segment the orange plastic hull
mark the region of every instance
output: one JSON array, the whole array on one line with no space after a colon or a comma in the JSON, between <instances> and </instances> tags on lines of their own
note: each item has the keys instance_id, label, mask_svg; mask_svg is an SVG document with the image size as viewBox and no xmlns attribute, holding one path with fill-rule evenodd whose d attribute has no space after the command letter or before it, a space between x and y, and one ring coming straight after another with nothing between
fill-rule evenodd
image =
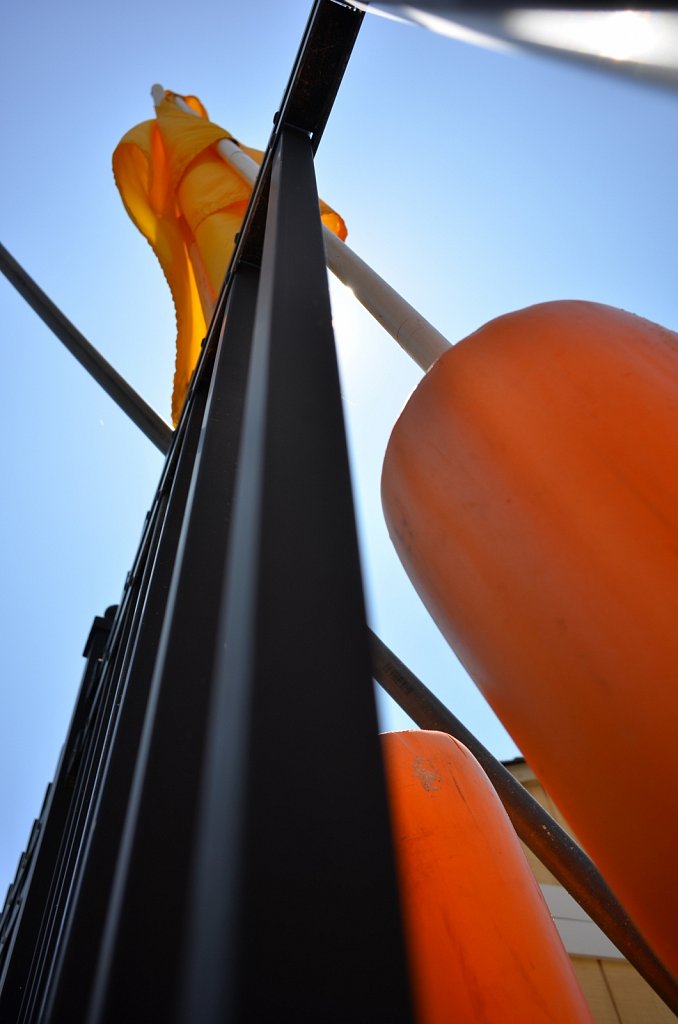
<instances>
[{"instance_id":1,"label":"orange plastic hull","mask_svg":"<svg viewBox=\"0 0 678 1024\"><path fill-rule=\"evenodd\" d=\"M456 1021L477 1024L591 1024L591 1017L568 958L506 814L480 766L464 746L443 733L418 731L386 734L382 738L417 1016L418 1024L449 1024Z\"/></svg>"},{"instance_id":2,"label":"orange plastic hull","mask_svg":"<svg viewBox=\"0 0 678 1024\"><path fill-rule=\"evenodd\" d=\"M676 855L678 844L676 741L678 714L678 335L630 314L591 303L557 301L498 318L454 347L434 365L411 397L392 433L383 469L382 498L390 534L409 576L440 628L553 797L627 909L668 967L678 974Z\"/></svg>"}]
</instances>

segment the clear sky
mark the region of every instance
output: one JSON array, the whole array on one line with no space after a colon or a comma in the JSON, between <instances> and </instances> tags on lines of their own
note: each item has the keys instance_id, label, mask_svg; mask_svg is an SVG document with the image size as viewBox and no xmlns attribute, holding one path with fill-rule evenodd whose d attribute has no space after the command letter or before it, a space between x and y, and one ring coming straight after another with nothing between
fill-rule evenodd
<instances>
[{"instance_id":1,"label":"clear sky","mask_svg":"<svg viewBox=\"0 0 678 1024\"><path fill-rule=\"evenodd\" d=\"M347 219L350 245L454 342L501 313L549 299L576 298L609 302L678 330L675 254L678 223L678 96L532 56L476 48L368 15L317 157L320 193ZM128 127L153 115L149 89L154 82L200 96L213 118L245 142L263 148L310 9L310 0L195 1L190 10L172 0L122 0L114 5L36 1L6 11L0 45L4 153L0 169L0 239L89 339L163 416L169 418L175 331L170 295L151 251L126 217L110 173L111 152ZM56 765L84 665L81 654L93 617L118 601L161 470L161 456L90 379L4 279L0 280L0 342L4 377L0 525L0 901ZM411 591L383 527L379 496L380 467L390 429L421 373L339 286L333 292L371 625L500 758L517 753ZM384 701L380 705L384 729L406 726L406 719Z\"/></svg>"}]
</instances>

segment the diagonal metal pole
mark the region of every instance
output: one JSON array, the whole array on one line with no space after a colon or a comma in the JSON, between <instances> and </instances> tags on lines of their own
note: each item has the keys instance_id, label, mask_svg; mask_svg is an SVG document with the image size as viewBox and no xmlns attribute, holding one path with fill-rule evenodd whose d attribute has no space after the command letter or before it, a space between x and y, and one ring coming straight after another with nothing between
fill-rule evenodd
<instances>
[{"instance_id":1,"label":"diagonal metal pole","mask_svg":"<svg viewBox=\"0 0 678 1024\"><path fill-rule=\"evenodd\" d=\"M0 270L31 307L78 361L113 400L164 455L168 451L173 432L171 428L105 359L52 301L0 242Z\"/></svg>"}]
</instances>

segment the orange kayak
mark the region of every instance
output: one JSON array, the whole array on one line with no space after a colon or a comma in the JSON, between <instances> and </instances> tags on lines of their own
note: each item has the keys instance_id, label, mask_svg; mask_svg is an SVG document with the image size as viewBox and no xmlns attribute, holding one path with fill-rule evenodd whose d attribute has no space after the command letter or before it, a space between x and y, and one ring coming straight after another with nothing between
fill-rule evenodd
<instances>
[{"instance_id":1,"label":"orange kayak","mask_svg":"<svg viewBox=\"0 0 678 1024\"><path fill-rule=\"evenodd\" d=\"M592 1024L592 1018L548 910L503 807L477 761L463 745L441 732L412 731L381 736L391 811L416 1014L419 1024L448 1024L453 1021L492 1024L515 1022L534 1024Z\"/></svg>"}]
</instances>

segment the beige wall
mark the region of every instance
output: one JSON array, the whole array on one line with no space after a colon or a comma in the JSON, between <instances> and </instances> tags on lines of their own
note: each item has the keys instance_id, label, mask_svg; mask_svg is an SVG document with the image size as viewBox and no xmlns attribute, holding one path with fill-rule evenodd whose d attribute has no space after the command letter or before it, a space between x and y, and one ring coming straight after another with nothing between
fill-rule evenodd
<instances>
[{"instance_id":1,"label":"beige wall","mask_svg":"<svg viewBox=\"0 0 678 1024\"><path fill-rule=\"evenodd\" d=\"M571 958L574 968L597 1024L673 1024L677 1019L634 969L609 943L580 909L570 912L568 898L554 877L527 847L523 846L528 861L544 892ZM573 833L527 764L523 760L505 764L508 769L564 829ZM559 909L561 902L566 909ZM587 950L582 953L573 950ZM606 955L600 955L602 949Z\"/></svg>"}]
</instances>

